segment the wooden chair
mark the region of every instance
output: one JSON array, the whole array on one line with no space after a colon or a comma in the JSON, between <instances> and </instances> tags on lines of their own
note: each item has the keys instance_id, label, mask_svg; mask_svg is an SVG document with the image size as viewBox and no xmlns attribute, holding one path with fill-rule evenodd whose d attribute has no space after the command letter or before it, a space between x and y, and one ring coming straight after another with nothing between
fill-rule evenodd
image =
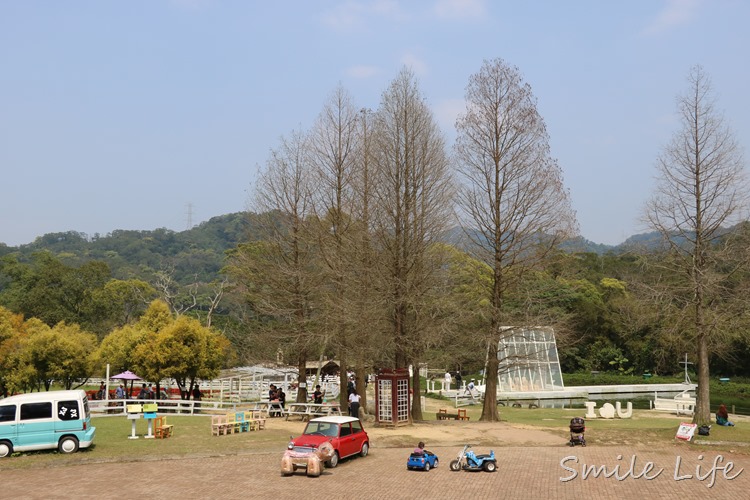
<instances>
[{"instance_id":1,"label":"wooden chair","mask_svg":"<svg viewBox=\"0 0 750 500\"><path fill-rule=\"evenodd\" d=\"M164 416L154 418L154 429L155 437L161 439L167 438L172 436L173 432L173 425L167 424L167 418L168 417Z\"/></svg>"},{"instance_id":2,"label":"wooden chair","mask_svg":"<svg viewBox=\"0 0 750 500\"><path fill-rule=\"evenodd\" d=\"M249 421L245 417L245 411L241 411L235 413L236 425L239 432L245 432L249 431Z\"/></svg>"},{"instance_id":3,"label":"wooden chair","mask_svg":"<svg viewBox=\"0 0 750 500\"><path fill-rule=\"evenodd\" d=\"M256 426L257 430L265 429L265 427L266 419L262 416L262 412L260 411L253 411L253 419L256 423Z\"/></svg>"},{"instance_id":4,"label":"wooden chair","mask_svg":"<svg viewBox=\"0 0 750 500\"><path fill-rule=\"evenodd\" d=\"M246 430L251 431L259 430L259 422L254 419L252 411L248 411L244 412L244 419L247 424L248 429Z\"/></svg>"},{"instance_id":5,"label":"wooden chair","mask_svg":"<svg viewBox=\"0 0 750 500\"><path fill-rule=\"evenodd\" d=\"M213 436L227 435L227 424L225 415L215 415L211 417L212 419L211 427Z\"/></svg>"},{"instance_id":6,"label":"wooden chair","mask_svg":"<svg viewBox=\"0 0 750 500\"><path fill-rule=\"evenodd\" d=\"M226 423L226 434L230 434L238 432L238 425L236 421L236 413L229 413L225 415Z\"/></svg>"},{"instance_id":7,"label":"wooden chair","mask_svg":"<svg viewBox=\"0 0 750 500\"><path fill-rule=\"evenodd\" d=\"M457 419L460 420L468 420L471 418L467 415L466 410L467 409L458 409L458 415Z\"/></svg>"}]
</instances>

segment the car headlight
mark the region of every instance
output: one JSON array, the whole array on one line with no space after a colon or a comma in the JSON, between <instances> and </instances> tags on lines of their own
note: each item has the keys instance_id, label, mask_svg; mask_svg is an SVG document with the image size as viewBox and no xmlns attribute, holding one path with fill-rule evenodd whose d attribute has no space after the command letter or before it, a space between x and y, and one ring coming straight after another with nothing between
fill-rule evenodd
<instances>
[{"instance_id":1,"label":"car headlight","mask_svg":"<svg viewBox=\"0 0 750 500\"><path fill-rule=\"evenodd\" d=\"M292 441L290 441L287 446L287 448L291 450L292 449L294 448L294 442Z\"/></svg>"}]
</instances>

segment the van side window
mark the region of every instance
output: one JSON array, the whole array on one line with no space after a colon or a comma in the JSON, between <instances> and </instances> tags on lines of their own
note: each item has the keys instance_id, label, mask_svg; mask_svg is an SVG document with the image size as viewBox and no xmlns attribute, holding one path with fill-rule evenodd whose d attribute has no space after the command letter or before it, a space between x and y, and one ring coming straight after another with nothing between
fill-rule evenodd
<instances>
[{"instance_id":1,"label":"van side window","mask_svg":"<svg viewBox=\"0 0 750 500\"><path fill-rule=\"evenodd\" d=\"M52 418L52 402L39 402L37 403L27 403L21 405L21 413L20 420L28 420Z\"/></svg>"},{"instance_id":2,"label":"van side window","mask_svg":"<svg viewBox=\"0 0 750 500\"><path fill-rule=\"evenodd\" d=\"M58 409L57 413L59 419L64 421L71 420L76 420L80 418L80 414L77 400L72 400L70 401L60 401L58 404Z\"/></svg>"},{"instance_id":3,"label":"van side window","mask_svg":"<svg viewBox=\"0 0 750 500\"><path fill-rule=\"evenodd\" d=\"M0 422L15 421L16 405L5 405L0 407Z\"/></svg>"}]
</instances>

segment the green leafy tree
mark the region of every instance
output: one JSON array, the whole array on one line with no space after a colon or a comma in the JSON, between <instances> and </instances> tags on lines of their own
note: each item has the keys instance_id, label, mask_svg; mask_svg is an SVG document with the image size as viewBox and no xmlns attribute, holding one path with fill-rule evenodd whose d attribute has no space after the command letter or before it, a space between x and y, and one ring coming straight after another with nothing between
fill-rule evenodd
<instances>
[{"instance_id":1,"label":"green leafy tree","mask_svg":"<svg viewBox=\"0 0 750 500\"><path fill-rule=\"evenodd\" d=\"M92 374L94 365L93 357L97 344L96 335L82 330L78 325L69 325L63 322L52 328L40 324L30 329L28 336L23 341L18 354L20 365L26 365L22 370L22 374L17 378L17 382L31 382L34 387L49 390L53 382L61 383L65 389L79 387L84 384Z\"/></svg>"},{"instance_id":2,"label":"green leafy tree","mask_svg":"<svg viewBox=\"0 0 750 500\"><path fill-rule=\"evenodd\" d=\"M136 348L136 355L147 379L158 380L169 377L173 378L180 388L185 388L189 396L199 380L209 380L217 376L228 355L229 341L222 335L201 325L199 321L185 316L180 316L156 334L148 337L146 341Z\"/></svg>"}]
</instances>

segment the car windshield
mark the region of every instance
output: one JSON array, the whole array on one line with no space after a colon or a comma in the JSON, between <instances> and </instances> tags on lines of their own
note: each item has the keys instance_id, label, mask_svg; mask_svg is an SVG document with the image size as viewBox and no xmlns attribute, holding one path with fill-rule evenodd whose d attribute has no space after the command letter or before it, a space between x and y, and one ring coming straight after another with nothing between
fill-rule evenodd
<instances>
[{"instance_id":1,"label":"car windshield","mask_svg":"<svg viewBox=\"0 0 750 500\"><path fill-rule=\"evenodd\" d=\"M304 435L321 435L330 437L334 437L338 436L338 425L334 423L322 422L309 422L305 430Z\"/></svg>"}]
</instances>

